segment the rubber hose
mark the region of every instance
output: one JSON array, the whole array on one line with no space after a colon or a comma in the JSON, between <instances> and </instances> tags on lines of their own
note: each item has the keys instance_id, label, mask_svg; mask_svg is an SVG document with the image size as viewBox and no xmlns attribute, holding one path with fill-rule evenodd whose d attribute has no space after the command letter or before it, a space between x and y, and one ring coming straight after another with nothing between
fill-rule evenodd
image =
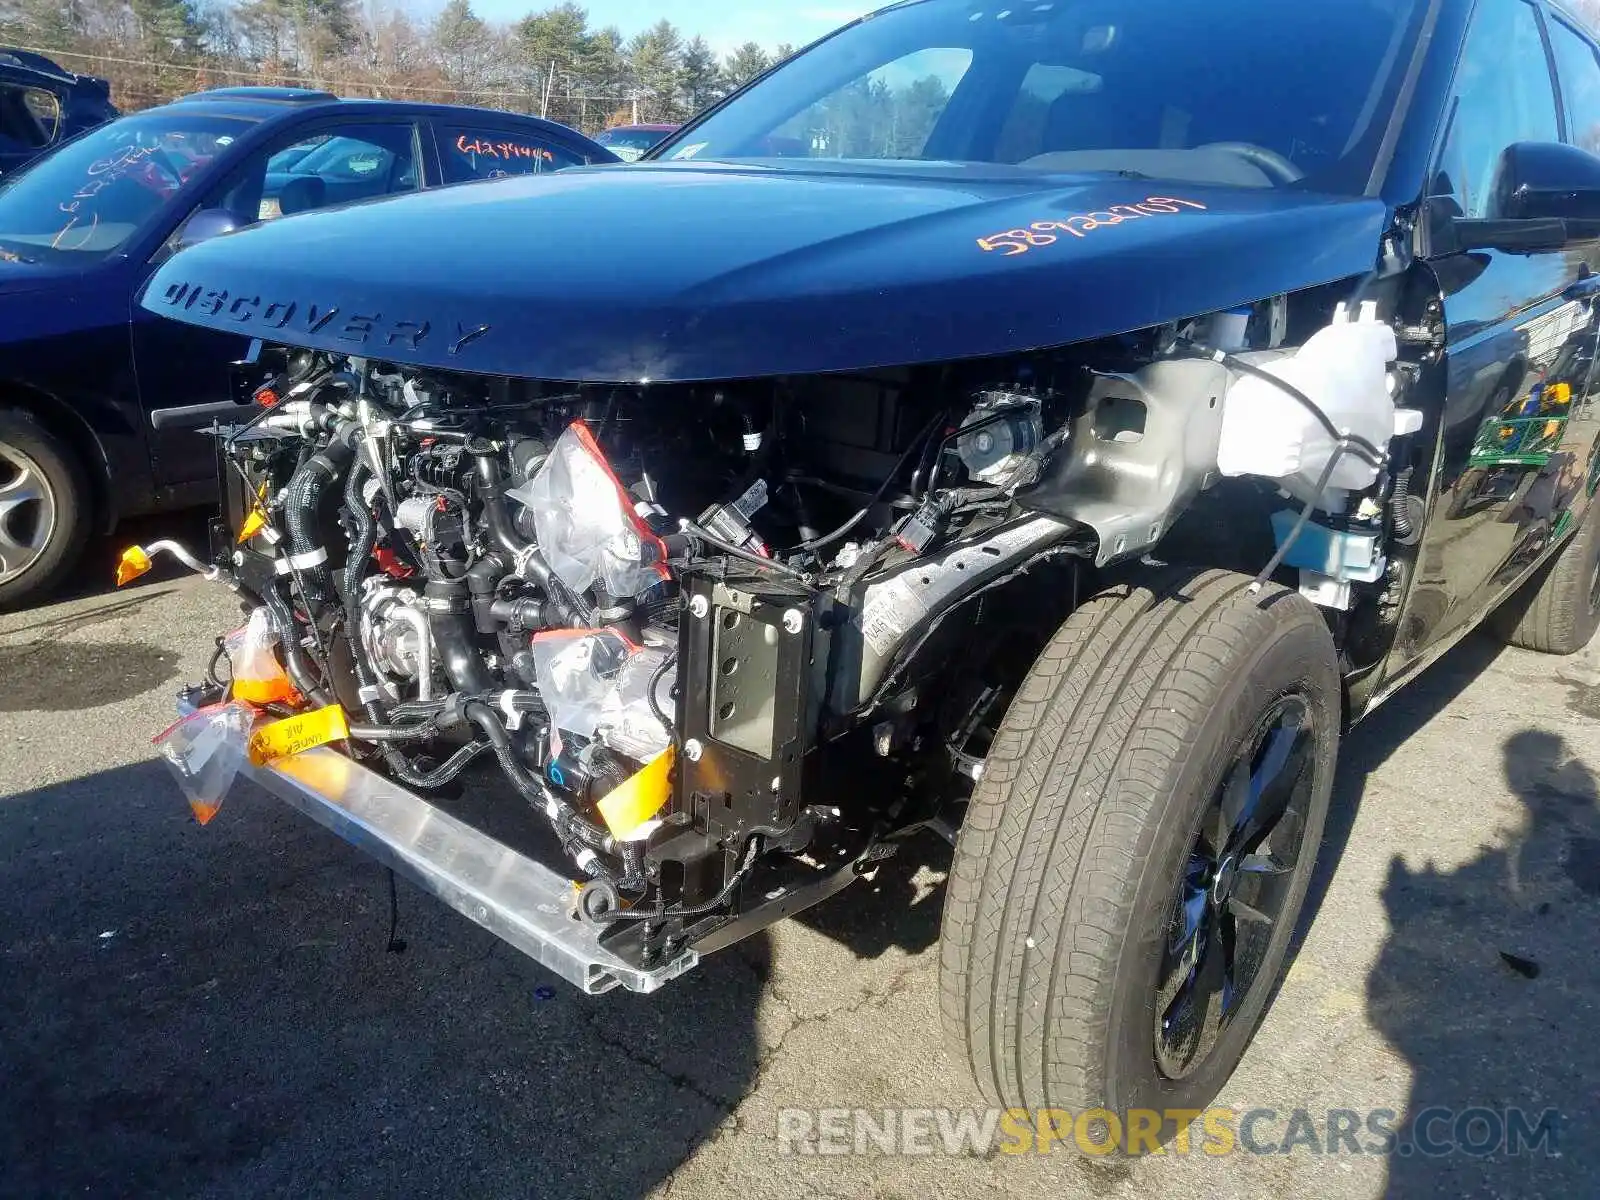
<instances>
[{"instance_id":1,"label":"rubber hose","mask_svg":"<svg viewBox=\"0 0 1600 1200\"><path fill-rule=\"evenodd\" d=\"M430 612L427 617L433 643L435 660L441 663L455 691L469 695L483 694L495 690L496 680L475 643L477 629L470 613ZM445 590L430 582L425 589L430 598L448 598Z\"/></svg>"},{"instance_id":2,"label":"rubber hose","mask_svg":"<svg viewBox=\"0 0 1600 1200\"><path fill-rule=\"evenodd\" d=\"M431 772L421 773L392 745L385 743L380 748L386 763L394 775L403 782L417 789L435 789L446 785L461 775L473 761L493 748L487 741L477 741L460 748L443 764Z\"/></svg>"},{"instance_id":3,"label":"rubber hose","mask_svg":"<svg viewBox=\"0 0 1600 1200\"><path fill-rule=\"evenodd\" d=\"M517 758L507 731L493 711L480 701L472 701L463 706L462 713L482 730L492 745L497 759L508 778L527 800L549 816L548 808L553 804L558 815L549 817L564 845L574 841L589 849L606 853L615 853L615 843L607 834L584 819L568 804L558 798L536 778L527 772Z\"/></svg>"},{"instance_id":4,"label":"rubber hose","mask_svg":"<svg viewBox=\"0 0 1600 1200\"><path fill-rule=\"evenodd\" d=\"M557 580L547 561L532 543L521 538L515 530L504 500L505 478L497 458L491 453L472 451L475 455L479 489L483 499L484 519L492 542L514 562L547 597L562 625L586 627L594 623L594 610Z\"/></svg>"},{"instance_id":5,"label":"rubber hose","mask_svg":"<svg viewBox=\"0 0 1600 1200\"><path fill-rule=\"evenodd\" d=\"M493 453L479 453L470 447L476 458L476 467L485 520L491 537L496 545L515 560L532 547L530 543L520 538L513 527L504 499L504 476Z\"/></svg>"},{"instance_id":6,"label":"rubber hose","mask_svg":"<svg viewBox=\"0 0 1600 1200\"><path fill-rule=\"evenodd\" d=\"M420 725L355 725L349 727L349 735L352 739L374 743L388 742L414 741L433 737L438 732L433 725L425 723Z\"/></svg>"},{"instance_id":7,"label":"rubber hose","mask_svg":"<svg viewBox=\"0 0 1600 1200\"><path fill-rule=\"evenodd\" d=\"M290 555L295 558L327 552L318 539L317 517L324 490L343 475L353 456L351 446L334 439L320 452L311 456L295 473L288 487L285 500L285 513ZM323 564L302 569L301 574L309 594L306 600L324 600L328 598L329 576L327 565Z\"/></svg>"},{"instance_id":8,"label":"rubber hose","mask_svg":"<svg viewBox=\"0 0 1600 1200\"><path fill-rule=\"evenodd\" d=\"M376 687L376 671L368 660L366 647L360 637L360 580L363 569L375 546L376 525L360 492L360 482L369 471L365 462L358 459L348 474L345 491L345 512L352 528L350 554L345 573L346 633L359 691L363 693ZM363 700L363 710L372 724L381 727L388 726L389 716L375 699Z\"/></svg>"},{"instance_id":9,"label":"rubber hose","mask_svg":"<svg viewBox=\"0 0 1600 1200\"><path fill-rule=\"evenodd\" d=\"M376 685L376 675L359 634L361 576L376 544L376 524L359 489L370 468L358 457L346 480L345 507L352 530L350 558L345 573L347 636L359 688L364 691ZM362 708L373 728L352 730L352 736L378 742L381 755L392 776L411 787L428 790L445 786L461 775L472 762L491 747L483 741L464 746L432 772L422 772L389 742L390 718L397 715L429 717L443 708L439 703L399 705L388 715L377 700L365 700Z\"/></svg>"},{"instance_id":10,"label":"rubber hose","mask_svg":"<svg viewBox=\"0 0 1600 1200\"><path fill-rule=\"evenodd\" d=\"M364 460L358 458L351 468L347 477L344 495L345 508L352 530L350 541L350 556L344 572L344 588L353 641L359 615L359 587L363 572L376 544L376 525L368 506L361 494L361 483L370 472L370 468Z\"/></svg>"},{"instance_id":11,"label":"rubber hose","mask_svg":"<svg viewBox=\"0 0 1600 1200\"><path fill-rule=\"evenodd\" d=\"M283 596L277 581L273 581L264 590L262 598L278 637L286 672L297 691L316 707L325 707L334 702L326 688L313 682L313 675L300 646L293 613Z\"/></svg>"}]
</instances>

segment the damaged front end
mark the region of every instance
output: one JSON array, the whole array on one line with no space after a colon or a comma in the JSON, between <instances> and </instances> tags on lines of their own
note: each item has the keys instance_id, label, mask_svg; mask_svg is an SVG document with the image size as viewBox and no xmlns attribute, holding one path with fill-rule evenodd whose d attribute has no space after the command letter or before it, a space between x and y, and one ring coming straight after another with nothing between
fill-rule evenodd
<instances>
[{"instance_id":1,"label":"damaged front end","mask_svg":"<svg viewBox=\"0 0 1600 1200\"><path fill-rule=\"evenodd\" d=\"M1379 486L1386 442L1341 432L1323 452L1279 409L1249 422L1296 426L1275 441L1227 429L1231 401L1279 370L1277 393L1317 392L1323 379L1282 386L1309 341L1293 331L1333 329L1346 357L1357 340L1394 426L1394 346L1327 292L1046 353L895 370L714 384L572 385L439 371L296 348L258 347L259 410L248 424L217 431L228 508L210 566L243 596L249 624L223 645L230 668L187 699L200 712L254 712L245 773L587 990L653 990L711 951L829 896L871 871L920 828L952 836L995 725L1038 647L1075 605L1082 575L1130 562L1164 544L1200 495L1220 487L1263 520L1297 494L1349 524L1363 490Z\"/></svg>"}]
</instances>

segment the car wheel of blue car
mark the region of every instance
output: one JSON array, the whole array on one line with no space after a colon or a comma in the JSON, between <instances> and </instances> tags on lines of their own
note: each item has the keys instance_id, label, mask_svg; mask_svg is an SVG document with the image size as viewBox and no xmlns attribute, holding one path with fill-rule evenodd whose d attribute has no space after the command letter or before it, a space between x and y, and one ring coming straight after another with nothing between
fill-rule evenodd
<instances>
[{"instance_id":1,"label":"car wheel of blue car","mask_svg":"<svg viewBox=\"0 0 1600 1200\"><path fill-rule=\"evenodd\" d=\"M0 408L0 608L16 607L40 599L74 564L82 550L86 528L86 491L82 469L72 451L24 411Z\"/></svg>"}]
</instances>

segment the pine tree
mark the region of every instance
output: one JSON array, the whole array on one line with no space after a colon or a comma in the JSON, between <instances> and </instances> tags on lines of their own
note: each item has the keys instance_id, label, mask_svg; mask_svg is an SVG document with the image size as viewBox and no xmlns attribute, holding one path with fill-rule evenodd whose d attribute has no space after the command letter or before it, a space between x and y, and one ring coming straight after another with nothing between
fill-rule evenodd
<instances>
[{"instance_id":1,"label":"pine tree","mask_svg":"<svg viewBox=\"0 0 1600 1200\"><path fill-rule=\"evenodd\" d=\"M736 49L730 54L724 69L725 77L730 91L742 86L766 71L771 64L766 52L757 43L747 42Z\"/></svg>"},{"instance_id":2,"label":"pine tree","mask_svg":"<svg viewBox=\"0 0 1600 1200\"><path fill-rule=\"evenodd\" d=\"M681 118L680 93L683 81L684 49L681 34L671 22L664 20L634 38L628 45L628 57L641 120L674 122Z\"/></svg>"},{"instance_id":3,"label":"pine tree","mask_svg":"<svg viewBox=\"0 0 1600 1200\"><path fill-rule=\"evenodd\" d=\"M129 0L128 7L135 21L142 53L160 55L168 61L181 62L192 59L199 50L204 30L192 0Z\"/></svg>"},{"instance_id":4,"label":"pine tree","mask_svg":"<svg viewBox=\"0 0 1600 1200\"><path fill-rule=\"evenodd\" d=\"M484 82L482 72L485 55L491 40L488 28L472 9L470 0L449 0L436 18L433 27L433 40L436 57L450 85L457 90L468 90Z\"/></svg>"},{"instance_id":5,"label":"pine tree","mask_svg":"<svg viewBox=\"0 0 1600 1200\"><path fill-rule=\"evenodd\" d=\"M682 91L688 114L693 115L715 103L725 94L723 76L717 56L703 37L697 36L684 48L682 67Z\"/></svg>"},{"instance_id":6,"label":"pine tree","mask_svg":"<svg viewBox=\"0 0 1600 1200\"><path fill-rule=\"evenodd\" d=\"M515 74L521 86L536 97L534 109L544 115L571 122L575 119L569 111L574 97L584 92L585 60L591 50L587 11L576 3L567 2L526 16L514 26L511 40Z\"/></svg>"}]
</instances>

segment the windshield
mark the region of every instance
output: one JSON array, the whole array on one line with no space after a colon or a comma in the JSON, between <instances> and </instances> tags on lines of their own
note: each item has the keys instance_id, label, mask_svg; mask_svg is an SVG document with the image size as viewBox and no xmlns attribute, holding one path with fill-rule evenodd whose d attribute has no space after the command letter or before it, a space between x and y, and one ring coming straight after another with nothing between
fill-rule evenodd
<instances>
[{"instance_id":1,"label":"windshield","mask_svg":"<svg viewBox=\"0 0 1600 1200\"><path fill-rule=\"evenodd\" d=\"M1224 5L1191 0L913 0L868 18L813 47L677 136L652 157L664 159L781 159L963 162L1045 171L1130 171L1154 177L1357 193L1363 192L1412 51L1426 0L1232 0Z\"/></svg>"},{"instance_id":2,"label":"windshield","mask_svg":"<svg viewBox=\"0 0 1600 1200\"><path fill-rule=\"evenodd\" d=\"M595 141L605 146L634 148L642 150L649 149L666 137L670 130L626 129L613 129L600 134Z\"/></svg>"},{"instance_id":3,"label":"windshield","mask_svg":"<svg viewBox=\"0 0 1600 1200\"><path fill-rule=\"evenodd\" d=\"M68 143L24 171L0 181L0 256L29 262L79 265L112 255L163 210L176 193L251 125L246 119L208 117L169 111L121 118Z\"/></svg>"},{"instance_id":4,"label":"windshield","mask_svg":"<svg viewBox=\"0 0 1600 1200\"><path fill-rule=\"evenodd\" d=\"M630 156L625 152L631 151L633 159L649 150L667 137L671 131L666 129L624 129L607 130L596 138L597 143L606 146L625 159Z\"/></svg>"}]
</instances>

